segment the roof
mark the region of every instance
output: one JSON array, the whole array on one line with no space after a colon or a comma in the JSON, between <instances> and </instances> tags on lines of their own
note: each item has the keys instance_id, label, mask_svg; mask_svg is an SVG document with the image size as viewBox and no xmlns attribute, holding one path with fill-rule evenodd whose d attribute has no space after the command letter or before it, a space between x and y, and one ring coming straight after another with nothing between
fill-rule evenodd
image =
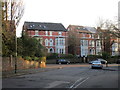
<instances>
[{"instance_id":1,"label":"roof","mask_svg":"<svg viewBox=\"0 0 120 90\"><path fill-rule=\"evenodd\" d=\"M86 27L88 31L90 31L92 33L96 33L97 32L96 28L92 27Z\"/></svg>"},{"instance_id":2,"label":"roof","mask_svg":"<svg viewBox=\"0 0 120 90\"><path fill-rule=\"evenodd\" d=\"M68 26L71 27L74 29L80 31L78 32L91 33L96 33L97 32L96 28L92 27L85 26L73 25Z\"/></svg>"},{"instance_id":3,"label":"roof","mask_svg":"<svg viewBox=\"0 0 120 90\"><path fill-rule=\"evenodd\" d=\"M67 29L65 29L65 27L60 23L55 23L41 22L24 22L24 25L27 30L42 30L55 31L55 30L58 31L67 31Z\"/></svg>"}]
</instances>

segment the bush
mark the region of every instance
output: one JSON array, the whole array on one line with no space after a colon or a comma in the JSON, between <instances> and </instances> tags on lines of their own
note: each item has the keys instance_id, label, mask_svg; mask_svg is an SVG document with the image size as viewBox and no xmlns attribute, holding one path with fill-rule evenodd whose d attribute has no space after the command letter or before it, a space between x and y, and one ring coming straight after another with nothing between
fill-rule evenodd
<instances>
[{"instance_id":1,"label":"bush","mask_svg":"<svg viewBox=\"0 0 120 90\"><path fill-rule=\"evenodd\" d=\"M106 60L106 59L110 58L110 54L106 52L102 52L102 58Z\"/></svg>"},{"instance_id":2,"label":"bush","mask_svg":"<svg viewBox=\"0 0 120 90\"><path fill-rule=\"evenodd\" d=\"M65 54L65 58L71 59L69 58L74 58L75 56L71 54L67 54L66 56Z\"/></svg>"},{"instance_id":3,"label":"bush","mask_svg":"<svg viewBox=\"0 0 120 90\"><path fill-rule=\"evenodd\" d=\"M40 59L38 57L34 57L33 60L38 61Z\"/></svg>"},{"instance_id":4,"label":"bush","mask_svg":"<svg viewBox=\"0 0 120 90\"><path fill-rule=\"evenodd\" d=\"M101 56L99 55L88 55L88 57L90 57L101 58Z\"/></svg>"},{"instance_id":5,"label":"bush","mask_svg":"<svg viewBox=\"0 0 120 90\"><path fill-rule=\"evenodd\" d=\"M112 58L116 59L120 57L118 56L111 56L111 58Z\"/></svg>"},{"instance_id":6,"label":"bush","mask_svg":"<svg viewBox=\"0 0 120 90\"><path fill-rule=\"evenodd\" d=\"M40 59L38 59L42 62L45 62L46 64L46 57L40 57Z\"/></svg>"},{"instance_id":7,"label":"bush","mask_svg":"<svg viewBox=\"0 0 120 90\"><path fill-rule=\"evenodd\" d=\"M58 58L58 54L56 53L52 53L48 55L47 58L48 59L57 59Z\"/></svg>"},{"instance_id":8,"label":"bush","mask_svg":"<svg viewBox=\"0 0 120 90\"><path fill-rule=\"evenodd\" d=\"M25 60L32 60L32 58L28 56L24 57Z\"/></svg>"},{"instance_id":9,"label":"bush","mask_svg":"<svg viewBox=\"0 0 120 90\"><path fill-rule=\"evenodd\" d=\"M22 56L17 56L17 58L22 58Z\"/></svg>"}]
</instances>

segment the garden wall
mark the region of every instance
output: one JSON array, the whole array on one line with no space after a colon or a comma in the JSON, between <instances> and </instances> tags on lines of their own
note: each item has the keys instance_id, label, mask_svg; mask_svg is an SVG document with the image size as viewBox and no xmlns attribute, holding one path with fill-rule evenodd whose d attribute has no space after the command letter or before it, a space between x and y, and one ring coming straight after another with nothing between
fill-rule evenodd
<instances>
[{"instance_id":1,"label":"garden wall","mask_svg":"<svg viewBox=\"0 0 120 90\"><path fill-rule=\"evenodd\" d=\"M24 69L37 68L41 68L44 67L42 68L46 67L45 62L41 62L43 63L36 61L31 61L25 60L22 58L17 58L17 61L16 66L17 64L17 69ZM15 68L15 58L5 57L3 57L2 60L2 71L8 71L16 69Z\"/></svg>"}]
</instances>

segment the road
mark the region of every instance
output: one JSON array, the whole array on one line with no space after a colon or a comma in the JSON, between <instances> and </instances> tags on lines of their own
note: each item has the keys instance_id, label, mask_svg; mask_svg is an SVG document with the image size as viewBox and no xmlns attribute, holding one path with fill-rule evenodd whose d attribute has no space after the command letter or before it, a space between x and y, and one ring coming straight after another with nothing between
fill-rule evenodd
<instances>
[{"instance_id":1,"label":"road","mask_svg":"<svg viewBox=\"0 0 120 90\"><path fill-rule=\"evenodd\" d=\"M55 69L44 72L41 72L33 74L17 76L16 77L4 78L3 81L3 88L67 88L71 89L80 88L118 88L118 67L117 65L113 66L112 65L107 68L105 67L102 69L92 69L91 70L90 65L83 65L76 64L72 65L49 65L48 68L57 68Z\"/></svg>"}]
</instances>

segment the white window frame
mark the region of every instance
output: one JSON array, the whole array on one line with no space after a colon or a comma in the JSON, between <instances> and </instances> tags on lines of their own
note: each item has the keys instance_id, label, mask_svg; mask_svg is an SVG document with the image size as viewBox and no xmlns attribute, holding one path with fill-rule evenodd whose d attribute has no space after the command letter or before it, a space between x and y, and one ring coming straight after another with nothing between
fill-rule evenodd
<instances>
[{"instance_id":1,"label":"white window frame","mask_svg":"<svg viewBox=\"0 0 120 90\"><path fill-rule=\"evenodd\" d=\"M50 31L50 36L52 36L52 31Z\"/></svg>"},{"instance_id":2,"label":"white window frame","mask_svg":"<svg viewBox=\"0 0 120 90\"><path fill-rule=\"evenodd\" d=\"M62 36L62 32L58 32L59 36Z\"/></svg>"},{"instance_id":3,"label":"white window frame","mask_svg":"<svg viewBox=\"0 0 120 90\"><path fill-rule=\"evenodd\" d=\"M49 40L50 46L53 46L53 41L54 43L53 39L51 39Z\"/></svg>"},{"instance_id":4,"label":"white window frame","mask_svg":"<svg viewBox=\"0 0 120 90\"><path fill-rule=\"evenodd\" d=\"M45 31L46 36L48 36L48 31Z\"/></svg>"},{"instance_id":5,"label":"white window frame","mask_svg":"<svg viewBox=\"0 0 120 90\"><path fill-rule=\"evenodd\" d=\"M37 30L35 30L35 35L38 36L39 35L39 31Z\"/></svg>"},{"instance_id":6,"label":"white window frame","mask_svg":"<svg viewBox=\"0 0 120 90\"><path fill-rule=\"evenodd\" d=\"M56 38L56 46L58 46L58 38Z\"/></svg>"},{"instance_id":7,"label":"white window frame","mask_svg":"<svg viewBox=\"0 0 120 90\"><path fill-rule=\"evenodd\" d=\"M96 46L95 45L95 44L94 40L91 41L92 47Z\"/></svg>"},{"instance_id":8,"label":"white window frame","mask_svg":"<svg viewBox=\"0 0 120 90\"><path fill-rule=\"evenodd\" d=\"M49 46L48 45L49 40L47 39L45 39L45 46Z\"/></svg>"},{"instance_id":9,"label":"white window frame","mask_svg":"<svg viewBox=\"0 0 120 90\"><path fill-rule=\"evenodd\" d=\"M91 34L91 37L94 38L94 34Z\"/></svg>"}]
</instances>

